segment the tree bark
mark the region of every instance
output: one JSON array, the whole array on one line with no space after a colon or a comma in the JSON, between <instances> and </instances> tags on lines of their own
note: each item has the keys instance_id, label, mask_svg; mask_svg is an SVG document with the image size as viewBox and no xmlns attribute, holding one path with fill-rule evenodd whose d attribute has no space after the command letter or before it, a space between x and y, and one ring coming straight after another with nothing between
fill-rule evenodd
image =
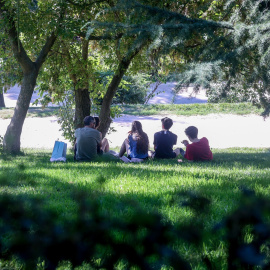
<instances>
[{"instance_id":1,"label":"tree bark","mask_svg":"<svg viewBox=\"0 0 270 270\"><path fill-rule=\"evenodd\" d=\"M83 89L80 88L75 90L75 118L74 125L75 123L75 128L79 128L84 126L83 121L84 118L90 114L91 107L88 88L85 88Z\"/></svg>"},{"instance_id":2,"label":"tree bark","mask_svg":"<svg viewBox=\"0 0 270 270\"><path fill-rule=\"evenodd\" d=\"M16 105L13 116L5 134L3 144L5 152L16 154L20 152L20 140L22 129L26 116L29 106L36 82L38 71L37 69L33 68L32 72L24 75L20 91Z\"/></svg>"},{"instance_id":3,"label":"tree bark","mask_svg":"<svg viewBox=\"0 0 270 270\"><path fill-rule=\"evenodd\" d=\"M87 62L88 60L88 56L89 40L82 39L82 62L80 63L81 77L79 80L80 85L84 86L77 89L75 89L75 128L83 127L84 126L83 121L84 118L89 115L91 110L91 106L89 94L89 85L88 66Z\"/></svg>"},{"instance_id":4,"label":"tree bark","mask_svg":"<svg viewBox=\"0 0 270 270\"><path fill-rule=\"evenodd\" d=\"M3 92L0 92L0 108L4 108L5 106L5 104Z\"/></svg>"}]
</instances>

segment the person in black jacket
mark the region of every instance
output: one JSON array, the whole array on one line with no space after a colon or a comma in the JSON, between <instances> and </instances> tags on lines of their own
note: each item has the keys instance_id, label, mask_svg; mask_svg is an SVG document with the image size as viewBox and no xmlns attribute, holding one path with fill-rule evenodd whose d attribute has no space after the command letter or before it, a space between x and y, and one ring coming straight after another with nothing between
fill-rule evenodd
<instances>
[{"instance_id":1,"label":"person in black jacket","mask_svg":"<svg viewBox=\"0 0 270 270\"><path fill-rule=\"evenodd\" d=\"M166 117L162 119L161 118L162 126L162 131L156 132L154 135L154 147L155 151L153 155L154 158L159 158L166 159L175 158L180 154L180 150L181 149L177 148L173 151L173 145L176 145L177 141L177 135L168 130L172 127L173 123L172 119Z\"/></svg>"}]
</instances>

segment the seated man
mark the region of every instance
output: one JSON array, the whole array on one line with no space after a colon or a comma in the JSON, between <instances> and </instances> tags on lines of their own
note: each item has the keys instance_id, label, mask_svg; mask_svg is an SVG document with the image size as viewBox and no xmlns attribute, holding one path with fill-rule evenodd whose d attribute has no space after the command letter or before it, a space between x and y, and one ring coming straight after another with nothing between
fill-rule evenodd
<instances>
[{"instance_id":1,"label":"seated man","mask_svg":"<svg viewBox=\"0 0 270 270\"><path fill-rule=\"evenodd\" d=\"M76 143L76 160L81 161L86 161L93 160L97 155L97 146L100 145L101 147L101 133L95 129L95 121L94 117L90 116L86 116L84 119L84 124L85 126L83 128L79 128L75 130Z\"/></svg>"},{"instance_id":2,"label":"seated man","mask_svg":"<svg viewBox=\"0 0 270 270\"><path fill-rule=\"evenodd\" d=\"M162 131L154 133L154 150L155 148L154 158L168 158L166 159L174 158L180 154L180 149L178 148L174 150L173 151L173 147L177 142L177 135L169 131L169 130L173 124L173 123L172 119L166 117L162 119L161 118L162 126Z\"/></svg>"},{"instance_id":3,"label":"seated man","mask_svg":"<svg viewBox=\"0 0 270 270\"><path fill-rule=\"evenodd\" d=\"M183 157L190 161L195 161L212 160L213 158L212 152L211 152L207 138L204 137L200 139L197 138L198 134L198 129L194 126L189 126L185 131L185 133L190 141L193 143L191 145L187 140L183 140L182 142L186 147L186 152L182 149L180 149L180 152Z\"/></svg>"}]
</instances>

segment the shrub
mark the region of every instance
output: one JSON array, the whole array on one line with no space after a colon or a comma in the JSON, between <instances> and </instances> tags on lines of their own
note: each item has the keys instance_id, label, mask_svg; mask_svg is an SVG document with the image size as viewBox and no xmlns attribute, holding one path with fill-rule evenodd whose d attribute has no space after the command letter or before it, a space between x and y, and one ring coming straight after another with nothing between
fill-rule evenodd
<instances>
[{"instance_id":1,"label":"shrub","mask_svg":"<svg viewBox=\"0 0 270 270\"><path fill-rule=\"evenodd\" d=\"M152 82L149 75L140 73L136 75L124 76L118 88L115 96L113 99L113 104L144 104L145 100L146 100L149 89L149 87ZM108 86L112 78L113 73L109 71L108 72L100 73L100 84L103 86L99 89L107 89ZM94 99L93 102L98 105L101 105L102 101L103 93L99 93Z\"/></svg>"},{"instance_id":2,"label":"shrub","mask_svg":"<svg viewBox=\"0 0 270 270\"><path fill-rule=\"evenodd\" d=\"M137 74L139 75L129 76L124 76L124 82L118 89L116 95L113 100L113 104L144 104L149 90L149 86L151 82L148 75L143 74Z\"/></svg>"},{"instance_id":3,"label":"shrub","mask_svg":"<svg viewBox=\"0 0 270 270\"><path fill-rule=\"evenodd\" d=\"M60 124L63 137L68 140L72 143L74 143L75 139L75 134L74 113L74 96L72 92L68 92L65 96L65 97L59 108L58 113L57 111L58 123Z\"/></svg>"}]
</instances>

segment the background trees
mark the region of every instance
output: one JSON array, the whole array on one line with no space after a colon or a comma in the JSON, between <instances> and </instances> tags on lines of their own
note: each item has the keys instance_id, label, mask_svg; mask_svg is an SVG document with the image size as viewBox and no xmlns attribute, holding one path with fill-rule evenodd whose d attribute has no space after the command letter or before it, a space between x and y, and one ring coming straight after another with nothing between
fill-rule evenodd
<instances>
[{"instance_id":1,"label":"background trees","mask_svg":"<svg viewBox=\"0 0 270 270\"><path fill-rule=\"evenodd\" d=\"M209 99L218 103L223 100L232 102L239 101L252 101L255 105L265 108L264 115L269 115L270 109L269 69L270 55L269 39L270 35L269 18L270 14L269 10L270 6L270 1L258 1L250 0L236 1L232 0L226 2L220 10L220 18L230 23L234 27L219 33L207 42L198 51L194 53L193 61L190 65L186 67L186 71L180 76L179 85L179 90L184 83L184 85L191 84L195 86L203 86L208 89Z\"/></svg>"}]
</instances>

